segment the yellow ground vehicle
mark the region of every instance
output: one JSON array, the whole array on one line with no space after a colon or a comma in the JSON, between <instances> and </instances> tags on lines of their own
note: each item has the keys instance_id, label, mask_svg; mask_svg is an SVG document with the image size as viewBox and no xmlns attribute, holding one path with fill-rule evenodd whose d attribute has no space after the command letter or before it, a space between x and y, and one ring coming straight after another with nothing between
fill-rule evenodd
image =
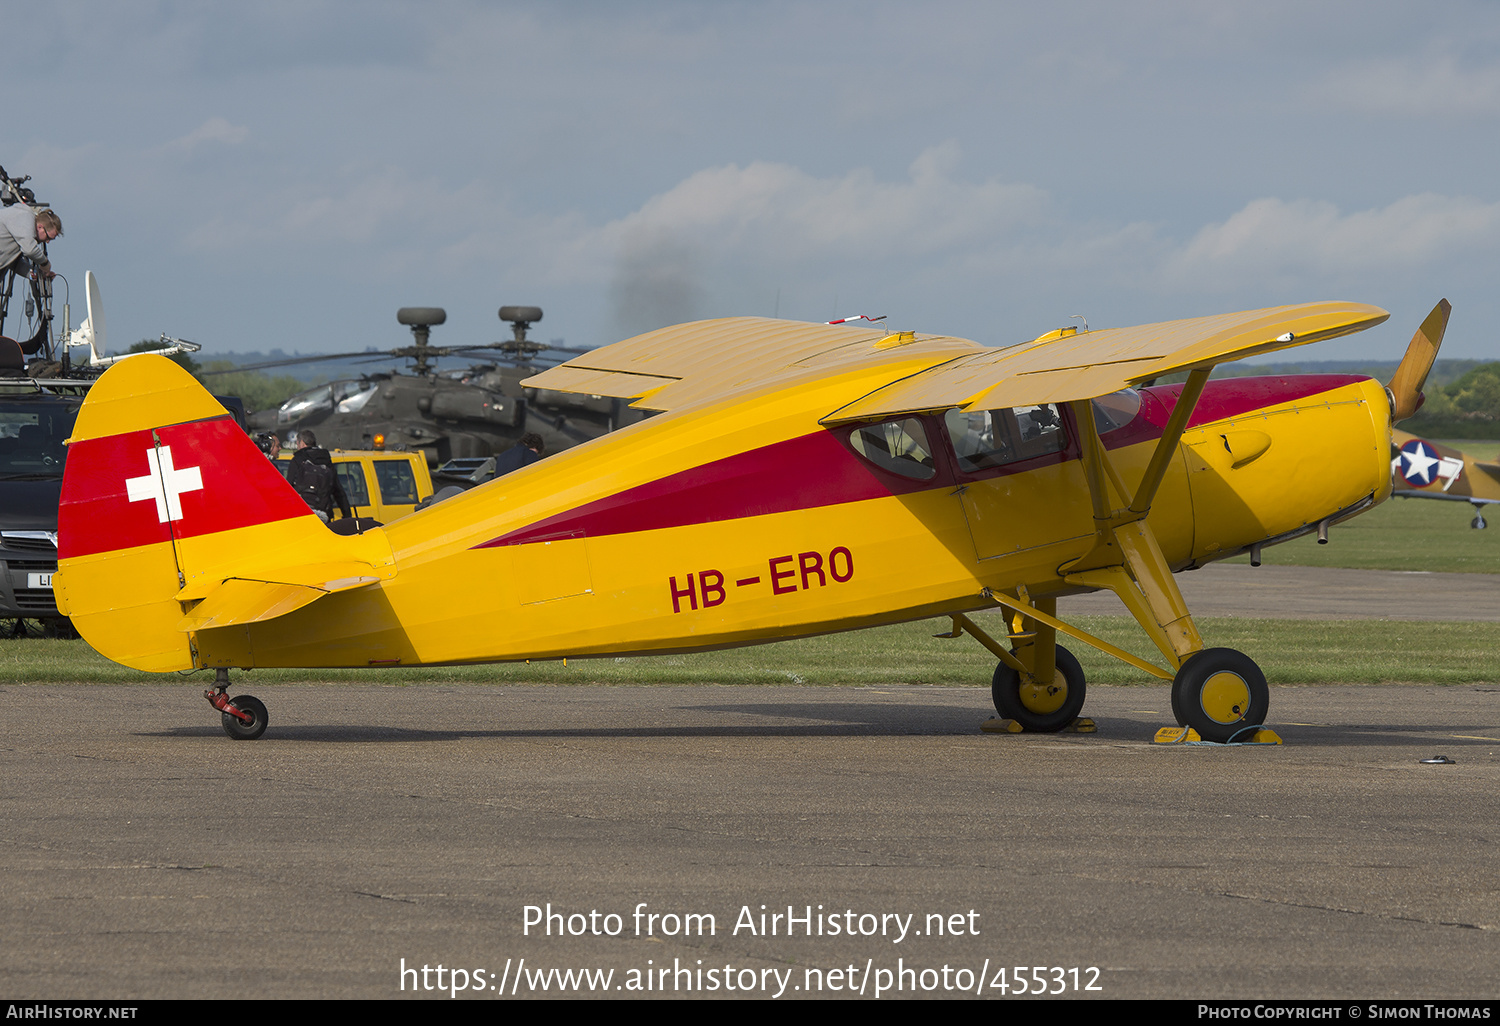
<instances>
[{"instance_id":1,"label":"yellow ground vehicle","mask_svg":"<svg viewBox=\"0 0 1500 1026\"><path fill-rule=\"evenodd\" d=\"M338 479L357 517L368 517L385 524L413 512L417 504L432 495L434 490L424 453L386 450L350 450L334 449L331 453ZM291 450L285 450L278 456L277 465L284 478L292 455Z\"/></svg>"}]
</instances>

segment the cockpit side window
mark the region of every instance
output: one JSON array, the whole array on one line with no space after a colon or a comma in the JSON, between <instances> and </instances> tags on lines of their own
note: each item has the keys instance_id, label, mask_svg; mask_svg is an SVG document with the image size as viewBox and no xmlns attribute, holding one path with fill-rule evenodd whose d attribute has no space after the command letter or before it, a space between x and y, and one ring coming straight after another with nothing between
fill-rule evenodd
<instances>
[{"instance_id":1,"label":"cockpit side window","mask_svg":"<svg viewBox=\"0 0 1500 1026\"><path fill-rule=\"evenodd\" d=\"M1047 404L1014 408L982 411L949 410L945 416L945 423L960 470L973 473L1062 451L1068 444L1059 412L1055 406Z\"/></svg>"},{"instance_id":2,"label":"cockpit side window","mask_svg":"<svg viewBox=\"0 0 1500 1026\"><path fill-rule=\"evenodd\" d=\"M936 466L923 424L917 417L858 426L850 434L850 443L858 454L884 471L914 480L928 480L936 476Z\"/></svg>"}]
</instances>

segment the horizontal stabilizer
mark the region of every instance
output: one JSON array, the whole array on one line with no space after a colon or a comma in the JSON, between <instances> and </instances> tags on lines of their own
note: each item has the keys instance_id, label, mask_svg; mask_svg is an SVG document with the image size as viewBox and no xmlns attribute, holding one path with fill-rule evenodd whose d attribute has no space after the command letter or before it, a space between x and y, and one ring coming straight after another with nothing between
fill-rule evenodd
<instances>
[{"instance_id":1,"label":"horizontal stabilizer","mask_svg":"<svg viewBox=\"0 0 1500 1026\"><path fill-rule=\"evenodd\" d=\"M220 579L204 579L190 583L177 594L177 600L183 602L206 598L230 580L244 580L311 588L325 594L345 590L381 580L389 580L395 576L395 566L388 564L379 566L363 560L341 560L286 567L280 566L259 566L252 570L246 569Z\"/></svg>"},{"instance_id":2,"label":"horizontal stabilizer","mask_svg":"<svg viewBox=\"0 0 1500 1026\"><path fill-rule=\"evenodd\" d=\"M213 589L184 616L177 626L179 632L189 632L269 620L294 611L330 593L374 583L380 579L372 575L328 581L323 586L240 579L226 580Z\"/></svg>"},{"instance_id":3,"label":"horizontal stabilizer","mask_svg":"<svg viewBox=\"0 0 1500 1026\"><path fill-rule=\"evenodd\" d=\"M187 632L267 620L289 613L318 599L326 593L310 587L255 581L229 580L222 583L205 599L197 604L177 625L177 631Z\"/></svg>"}]
</instances>

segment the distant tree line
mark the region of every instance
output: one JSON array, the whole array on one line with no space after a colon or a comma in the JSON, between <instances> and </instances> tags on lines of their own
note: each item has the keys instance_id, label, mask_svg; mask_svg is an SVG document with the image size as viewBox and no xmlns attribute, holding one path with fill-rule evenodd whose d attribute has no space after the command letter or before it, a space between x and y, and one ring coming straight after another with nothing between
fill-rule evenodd
<instances>
[{"instance_id":1,"label":"distant tree line","mask_svg":"<svg viewBox=\"0 0 1500 1026\"><path fill-rule=\"evenodd\" d=\"M1417 415L1402 424L1403 430L1416 434L1445 438L1468 438L1491 439L1500 438L1500 362L1490 362L1475 367L1448 384L1435 386L1430 382L1424 390L1426 400Z\"/></svg>"},{"instance_id":2,"label":"distant tree line","mask_svg":"<svg viewBox=\"0 0 1500 1026\"><path fill-rule=\"evenodd\" d=\"M1425 401L1418 414L1399 425L1406 432L1438 439L1500 439L1500 362L1484 362L1466 359L1439 359L1434 366L1424 389ZM1299 363L1233 363L1221 365L1212 372L1214 378L1325 373L1366 375L1387 383L1395 373L1397 362L1331 361L1311 361ZM1186 379L1185 372L1160 377L1158 384L1179 383Z\"/></svg>"}]
</instances>

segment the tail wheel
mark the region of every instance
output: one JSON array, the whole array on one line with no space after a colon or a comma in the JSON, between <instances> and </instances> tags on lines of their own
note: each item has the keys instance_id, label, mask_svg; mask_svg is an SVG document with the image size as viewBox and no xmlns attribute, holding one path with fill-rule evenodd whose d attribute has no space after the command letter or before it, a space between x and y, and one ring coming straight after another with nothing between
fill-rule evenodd
<instances>
[{"instance_id":1,"label":"tail wheel","mask_svg":"<svg viewBox=\"0 0 1500 1026\"><path fill-rule=\"evenodd\" d=\"M232 699L233 705L251 717L250 721L246 722L227 711L222 713L223 728L228 736L237 740L253 740L259 738L264 732L268 724L268 713L265 705L256 698L245 694Z\"/></svg>"},{"instance_id":2,"label":"tail wheel","mask_svg":"<svg viewBox=\"0 0 1500 1026\"><path fill-rule=\"evenodd\" d=\"M1269 692L1265 677L1255 662L1243 653L1230 649L1207 649L1193 655L1185 661L1174 679L1171 694L1173 711L1179 725L1191 727L1206 741L1227 742L1238 737L1244 741L1252 732L1246 729L1264 724L1269 704Z\"/></svg>"},{"instance_id":3,"label":"tail wheel","mask_svg":"<svg viewBox=\"0 0 1500 1026\"><path fill-rule=\"evenodd\" d=\"M993 678L992 693L995 708L1001 717L1016 720L1026 731L1051 733L1064 729L1077 719L1087 694L1083 671L1076 658L1065 648L1057 646L1055 662L1056 668L1052 682L1043 684L1029 674L1021 674L1002 662L998 665Z\"/></svg>"}]
</instances>

